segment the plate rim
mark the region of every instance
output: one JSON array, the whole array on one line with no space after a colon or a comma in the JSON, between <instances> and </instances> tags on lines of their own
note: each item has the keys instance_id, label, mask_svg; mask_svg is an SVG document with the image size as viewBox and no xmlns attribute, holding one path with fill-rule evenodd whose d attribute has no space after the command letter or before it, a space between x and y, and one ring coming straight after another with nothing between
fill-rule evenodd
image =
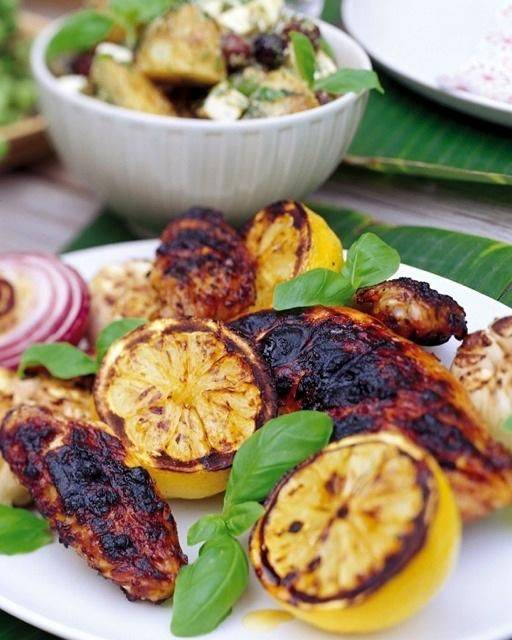
<instances>
[{"instance_id":1,"label":"plate rim","mask_svg":"<svg viewBox=\"0 0 512 640\"><path fill-rule=\"evenodd\" d=\"M459 91L446 91L433 82L422 80L386 60L384 56L376 53L374 47L358 34L358 29L354 27L352 11L356 5L356 0L341 0L341 14L343 26L347 31L365 50L372 60L401 82L413 90L430 99L440 103L445 107L461 111L473 117L500 124L506 127L512 127L512 106L495 100L467 92ZM475 107L485 111L486 115L481 112L477 113L473 112Z\"/></svg>"}]
</instances>

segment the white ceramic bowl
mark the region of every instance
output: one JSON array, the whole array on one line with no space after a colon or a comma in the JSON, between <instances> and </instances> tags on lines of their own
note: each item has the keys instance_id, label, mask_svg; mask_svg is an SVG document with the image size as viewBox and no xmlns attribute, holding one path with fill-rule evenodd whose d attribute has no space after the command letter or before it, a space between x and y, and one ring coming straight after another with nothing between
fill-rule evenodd
<instances>
[{"instance_id":1,"label":"white ceramic bowl","mask_svg":"<svg viewBox=\"0 0 512 640\"><path fill-rule=\"evenodd\" d=\"M113 106L83 95L66 93L44 63L47 43L61 24L58 20L43 30L34 43L31 60L33 72L39 88L41 110L47 121L54 145L69 169L96 192L102 199L131 222L148 229L160 227L173 215L195 205L215 207L223 211L232 222L240 222L266 204L284 198L301 199L322 184L336 168L351 142L362 117L367 100L367 93L345 95L324 106L287 116L226 123L151 115ZM352 68L372 68L368 56L352 38L333 26L319 22L322 33L332 47L339 63Z\"/></svg>"}]
</instances>

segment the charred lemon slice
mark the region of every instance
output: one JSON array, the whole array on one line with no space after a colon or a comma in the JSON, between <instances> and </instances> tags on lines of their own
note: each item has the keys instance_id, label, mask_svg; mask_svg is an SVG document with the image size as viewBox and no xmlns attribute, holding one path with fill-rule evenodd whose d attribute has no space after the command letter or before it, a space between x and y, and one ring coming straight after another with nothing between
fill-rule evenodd
<instances>
[{"instance_id":1,"label":"charred lemon slice","mask_svg":"<svg viewBox=\"0 0 512 640\"><path fill-rule=\"evenodd\" d=\"M445 579L454 561L460 538L460 519L449 484L433 458L401 436L392 434L354 436L330 445L298 467L279 484L267 501L265 514L255 527L250 544L250 556L259 579L271 595L285 608L301 619L320 628L341 633L369 632L393 626L413 614L429 600Z\"/></svg>"},{"instance_id":2,"label":"charred lemon slice","mask_svg":"<svg viewBox=\"0 0 512 640\"><path fill-rule=\"evenodd\" d=\"M339 271L343 264L343 255L341 242L323 218L300 203L292 201L283 201L270 205L258 212L248 224L245 230L246 246L256 262L256 301L252 310L271 308L274 288L280 283L288 280L306 271L316 268L324 268Z\"/></svg>"},{"instance_id":3,"label":"charred lemon slice","mask_svg":"<svg viewBox=\"0 0 512 640\"><path fill-rule=\"evenodd\" d=\"M153 476L162 493L167 497L201 498L221 492L225 487L234 453L246 439L276 413L276 399L273 387L265 366L246 341L220 323L208 320L188 320L160 319L142 326L114 344L107 353L97 378L94 394L99 415L122 439L134 463L145 467Z\"/></svg>"}]
</instances>

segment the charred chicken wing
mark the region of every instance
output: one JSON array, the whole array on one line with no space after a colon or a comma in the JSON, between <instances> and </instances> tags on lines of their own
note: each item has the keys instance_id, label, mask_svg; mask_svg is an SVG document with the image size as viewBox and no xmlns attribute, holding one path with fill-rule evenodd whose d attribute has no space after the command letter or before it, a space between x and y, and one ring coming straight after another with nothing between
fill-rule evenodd
<instances>
[{"instance_id":1,"label":"charred chicken wing","mask_svg":"<svg viewBox=\"0 0 512 640\"><path fill-rule=\"evenodd\" d=\"M468 520L483 516L492 510L512 503L512 457L504 448L489 437L462 386L434 357L412 343L398 336L372 317L355 310L346 308L312 308L307 310L281 313L270 311L248 315L232 323L232 327L253 342L270 366L275 378L282 412L304 409L325 410L334 418L334 440L357 433L381 431L399 431L432 453L447 473L454 489L463 518Z\"/></svg>"},{"instance_id":2,"label":"charred chicken wing","mask_svg":"<svg viewBox=\"0 0 512 640\"><path fill-rule=\"evenodd\" d=\"M151 281L166 306L163 315L176 318L192 317L226 320L234 318L250 306L255 301L255 278L253 262L241 238L225 221L221 213L211 209L193 208L171 222L163 232L154 267L151 274Z\"/></svg>"},{"instance_id":3,"label":"charred chicken wing","mask_svg":"<svg viewBox=\"0 0 512 640\"><path fill-rule=\"evenodd\" d=\"M177 572L186 561L179 544L175 523L168 505L157 494L148 473L140 468L130 468L125 463L126 452L121 442L95 423L57 418L46 408L23 406L8 413L4 419L0 433L0 448L5 459L19 479L30 491L38 509L57 533L61 542L77 551L97 571L120 586L130 600L164 601L173 594Z\"/></svg>"},{"instance_id":4,"label":"charred chicken wing","mask_svg":"<svg viewBox=\"0 0 512 640\"><path fill-rule=\"evenodd\" d=\"M461 341L467 333L467 328L464 309L450 296L441 294L431 288L428 283L402 277L358 290L355 302L357 308L375 317L401 336L423 345L441 345L454 336Z\"/></svg>"}]
</instances>

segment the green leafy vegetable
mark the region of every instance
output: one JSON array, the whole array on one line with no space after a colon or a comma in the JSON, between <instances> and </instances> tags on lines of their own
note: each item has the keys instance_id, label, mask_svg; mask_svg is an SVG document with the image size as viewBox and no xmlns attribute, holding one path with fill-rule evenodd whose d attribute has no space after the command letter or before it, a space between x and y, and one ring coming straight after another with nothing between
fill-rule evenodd
<instances>
[{"instance_id":1,"label":"green leafy vegetable","mask_svg":"<svg viewBox=\"0 0 512 640\"><path fill-rule=\"evenodd\" d=\"M227 530L226 523L223 516L210 514L203 517L191 526L187 534L187 543L192 546L213 538L221 534L226 534Z\"/></svg>"},{"instance_id":2,"label":"green leafy vegetable","mask_svg":"<svg viewBox=\"0 0 512 640\"><path fill-rule=\"evenodd\" d=\"M184 3L179 0L110 0L110 9L116 16L120 16L131 25L136 26L147 24L170 9Z\"/></svg>"},{"instance_id":3,"label":"green leafy vegetable","mask_svg":"<svg viewBox=\"0 0 512 640\"><path fill-rule=\"evenodd\" d=\"M29 511L4 505L0 505L0 554L8 555L12 555L32 552L52 541L52 537L46 521Z\"/></svg>"},{"instance_id":4,"label":"green leafy vegetable","mask_svg":"<svg viewBox=\"0 0 512 640\"><path fill-rule=\"evenodd\" d=\"M253 100L258 100L264 102L274 102L295 94L292 91L265 86L261 86L253 92L251 96Z\"/></svg>"},{"instance_id":5,"label":"green leafy vegetable","mask_svg":"<svg viewBox=\"0 0 512 640\"><path fill-rule=\"evenodd\" d=\"M23 377L29 367L41 366L48 370L52 376L61 379L69 379L87 375L96 374L106 353L112 344L129 332L145 323L145 319L135 318L124 318L113 322L107 326L100 332L96 344L96 358L91 357L78 348L68 343L35 344L26 349L22 356L18 370L18 376Z\"/></svg>"},{"instance_id":6,"label":"green leafy vegetable","mask_svg":"<svg viewBox=\"0 0 512 640\"><path fill-rule=\"evenodd\" d=\"M265 498L283 474L326 445L331 437L333 425L332 420L326 413L314 411L299 411L272 419L243 443L235 456L224 499L224 514L228 514L234 505L246 502L259 501Z\"/></svg>"},{"instance_id":7,"label":"green leafy vegetable","mask_svg":"<svg viewBox=\"0 0 512 640\"><path fill-rule=\"evenodd\" d=\"M105 39L114 25L114 20L112 16L92 10L84 10L74 14L69 18L65 22L58 32L54 35L47 48L47 57L50 61L61 54L86 51L90 49Z\"/></svg>"},{"instance_id":8,"label":"green leafy vegetable","mask_svg":"<svg viewBox=\"0 0 512 640\"><path fill-rule=\"evenodd\" d=\"M252 502L245 502L232 506L224 516L226 526L230 534L234 536L240 536L250 529L253 525L264 513L264 507L258 502L250 501Z\"/></svg>"},{"instance_id":9,"label":"green leafy vegetable","mask_svg":"<svg viewBox=\"0 0 512 640\"><path fill-rule=\"evenodd\" d=\"M347 253L347 259L340 274L326 269L315 269L300 275L289 281L279 284L274 291L273 305L275 309L282 310L320 305L327 306L350 305L354 295L359 288L373 285L381 282L392 276L397 270L400 264L400 257L397 251L373 233L365 233L352 245Z\"/></svg>"},{"instance_id":10,"label":"green leafy vegetable","mask_svg":"<svg viewBox=\"0 0 512 640\"><path fill-rule=\"evenodd\" d=\"M189 528L187 540L191 546L205 541L196 562L181 569L176 584L171 631L178 636L196 636L212 631L227 615L247 586L247 557L235 538L246 532L264 514L264 508L258 501L264 499L283 474L325 446L331 438L333 426L332 419L325 413L313 411L300 411L271 420L263 427L254 433L240 448L235 456L225 496L222 515L206 515Z\"/></svg>"},{"instance_id":11,"label":"green leafy vegetable","mask_svg":"<svg viewBox=\"0 0 512 640\"><path fill-rule=\"evenodd\" d=\"M30 42L19 27L19 2L15 0L0 0L0 126L11 124L35 113L36 95L35 87L30 73L29 56ZM0 140L0 161L7 152L7 146L4 140Z\"/></svg>"},{"instance_id":12,"label":"green leafy vegetable","mask_svg":"<svg viewBox=\"0 0 512 640\"><path fill-rule=\"evenodd\" d=\"M96 357L98 365L102 362L105 355L108 350L113 343L135 329L145 324L146 320L139 318L124 318L112 322L101 331L96 342Z\"/></svg>"},{"instance_id":13,"label":"green leafy vegetable","mask_svg":"<svg viewBox=\"0 0 512 640\"><path fill-rule=\"evenodd\" d=\"M97 370L97 362L81 350L67 343L56 343L52 344L36 344L26 349L22 356L18 371L19 376L23 377L28 368L36 366L42 366L49 371L52 376L62 379L70 379L76 377L95 374Z\"/></svg>"},{"instance_id":14,"label":"green leafy vegetable","mask_svg":"<svg viewBox=\"0 0 512 640\"><path fill-rule=\"evenodd\" d=\"M325 38L321 37L319 41L319 49L322 51L334 61L336 62L336 56L334 51L330 44Z\"/></svg>"},{"instance_id":15,"label":"green leafy vegetable","mask_svg":"<svg viewBox=\"0 0 512 640\"><path fill-rule=\"evenodd\" d=\"M325 91L332 94L338 95L353 92L362 92L360 91L375 89L381 93L384 92L379 80L378 76L374 71L362 69L341 69L322 79L315 81L314 88L317 91Z\"/></svg>"},{"instance_id":16,"label":"green leafy vegetable","mask_svg":"<svg viewBox=\"0 0 512 640\"><path fill-rule=\"evenodd\" d=\"M503 429L507 431L512 431L512 415L510 415L504 422L502 426Z\"/></svg>"},{"instance_id":17,"label":"green leafy vegetable","mask_svg":"<svg viewBox=\"0 0 512 640\"><path fill-rule=\"evenodd\" d=\"M313 87L314 81L314 76L316 60L315 52L312 44L309 38L300 32L292 31L290 33L294 62L299 74L307 84L309 87Z\"/></svg>"},{"instance_id":18,"label":"green leafy vegetable","mask_svg":"<svg viewBox=\"0 0 512 640\"><path fill-rule=\"evenodd\" d=\"M215 629L229 614L233 606L244 592L248 583L248 562L244 551L238 541L228 535L220 535L204 544L196 561L181 569L177 579L174 597L171 630L175 636L188 637L205 634Z\"/></svg>"}]
</instances>

